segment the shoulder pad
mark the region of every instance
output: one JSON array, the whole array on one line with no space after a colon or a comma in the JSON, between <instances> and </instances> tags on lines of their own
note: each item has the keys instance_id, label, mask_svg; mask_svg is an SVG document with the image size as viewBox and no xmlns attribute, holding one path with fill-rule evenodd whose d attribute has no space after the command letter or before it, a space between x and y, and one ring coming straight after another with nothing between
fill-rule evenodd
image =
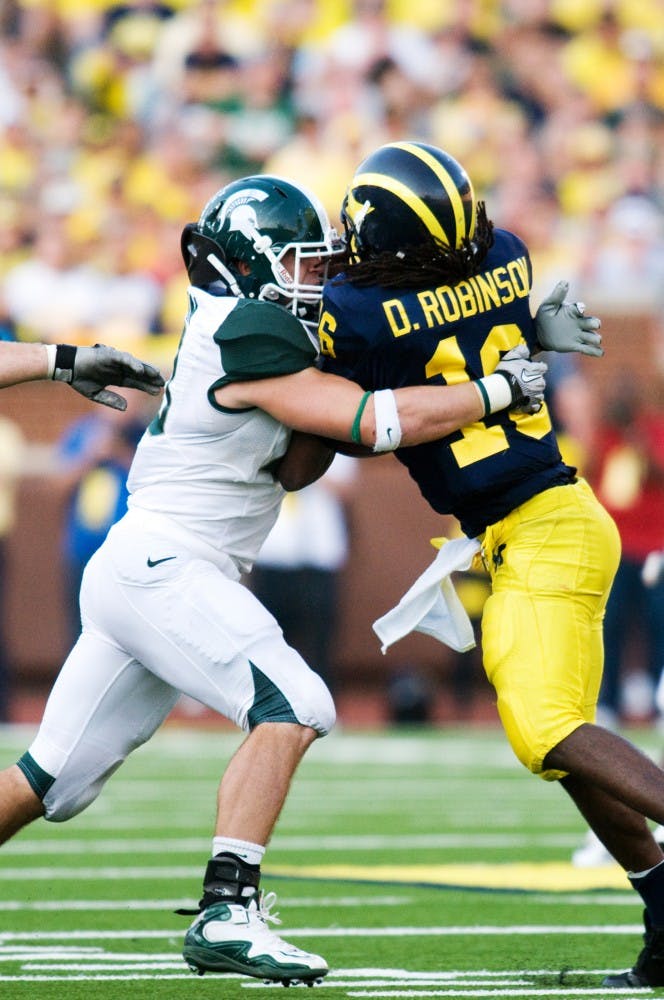
<instances>
[{"instance_id":1,"label":"shoulder pad","mask_svg":"<svg viewBox=\"0 0 664 1000\"><path fill-rule=\"evenodd\" d=\"M239 300L234 308L215 333L213 338L219 344L225 376L217 385L290 374L311 366L315 363L318 352L303 325L289 312L281 306L268 302L252 300Z\"/></svg>"}]
</instances>

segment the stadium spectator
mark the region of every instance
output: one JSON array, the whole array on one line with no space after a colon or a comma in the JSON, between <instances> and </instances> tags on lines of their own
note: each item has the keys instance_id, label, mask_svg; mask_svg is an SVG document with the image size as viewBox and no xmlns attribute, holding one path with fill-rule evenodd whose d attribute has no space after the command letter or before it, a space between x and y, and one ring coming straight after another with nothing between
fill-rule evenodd
<instances>
[{"instance_id":1,"label":"stadium spectator","mask_svg":"<svg viewBox=\"0 0 664 1000\"><path fill-rule=\"evenodd\" d=\"M349 76L360 83L375 65L389 57L406 75L426 86L433 73L435 64L432 44L427 34L408 20L396 24L390 16L387 0L352 0L350 16L347 21L332 32L325 46L324 56L328 61L333 75Z\"/></svg>"},{"instance_id":2,"label":"stadium spectator","mask_svg":"<svg viewBox=\"0 0 664 1000\"><path fill-rule=\"evenodd\" d=\"M295 55L293 63L294 98L298 110L326 121L356 113L366 101L372 85L371 74L374 68L387 60L397 66L407 79L424 88L431 84L437 64L435 48L427 34L407 20L396 24L391 17L386 0L353 0L349 17L326 37L301 46ZM363 117L363 124L370 125L371 106Z\"/></svg>"},{"instance_id":3,"label":"stadium spectator","mask_svg":"<svg viewBox=\"0 0 664 1000\"><path fill-rule=\"evenodd\" d=\"M266 173L289 177L305 185L312 176L316 177L317 193L330 217L335 223L339 225L338 212L345 188L345 180L356 160L352 137L340 135L335 130L335 123L323 123L317 115L304 113L298 117L294 134L278 149L272 152L263 165Z\"/></svg>"},{"instance_id":4,"label":"stadium spectator","mask_svg":"<svg viewBox=\"0 0 664 1000\"><path fill-rule=\"evenodd\" d=\"M630 311L637 309L654 314L658 306L664 281L664 210L648 197L636 193L615 199L604 215L598 219L595 239L580 267L578 276L580 294L585 298L599 299L615 310Z\"/></svg>"},{"instance_id":5,"label":"stadium spectator","mask_svg":"<svg viewBox=\"0 0 664 1000\"><path fill-rule=\"evenodd\" d=\"M507 98L494 71L490 54L481 50L467 54L471 63L465 85L451 94L446 95L432 107L429 119L431 141L442 148L451 149L454 154L468 163L481 190L490 190L499 185L502 179L501 168L503 150L510 150L511 163L522 153L524 162L530 157L526 140L526 115L517 101ZM504 176L509 179L509 171L505 171Z\"/></svg>"},{"instance_id":6,"label":"stadium spectator","mask_svg":"<svg viewBox=\"0 0 664 1000\"><path fill-rule=\"evenodd\" d=\"M74 645L81 629L79 599L82 577L86 564L105 538L111 526L126 513L128 496L127 477L137 444L145 429L147 421L142 417L140 397L131 396L128 401L128 412L104 411L82 417L67 428L55 448L56 471L53 476L53 485L66 496L61 548L64 572L66 614L69 627L68 646Z\"/></svg>"},{"instance_id":7,"label":"stadium spectator","mask_svg":"<svg viewBox=\"0 0 664 1000\"><path fill-rule=\"evenodd\" d=\"M129 218L119 215L110 221L97 248L96 261L99 272L97 312L94 318L95 337L104 342L119 344L126 338L134 338L134 343L147 334L155 333L159 328L162 299L162 286L137 257L132 257L132 239L134 230Z\"/></svg>"},{"instance_id":8,"label":"stadium spectator","mask_svg":"<svg viewBox=\"0 0 664 1000\"><path fill-rule=\"evenodd\" d=\"M31 339L39 332L42 339L55 342L66 336L80 338L83 331L92 329L95 322L100 280L100 274L83 255L80 248L73 244L66 233L65 220L60 214L53 213L45 223L39 227L31 253L8 270L4 277L4 298L9 318L15 326L21 339Z\"/></svg>"},{"instance_id":9,"label":"stadium spectator","mask_svg":"<svg viewBox=\"0 0 664 1000\"><path fill-rule=\"evenodd\" d=\"M609 724L616 726L622 721L621 691L624 681L628 648L639 636L642 667L649 679L653 693L664 666L664 578L653 586L647 586L642 579L643 567L650 553L664 548L664 408L656 398L649 404L644 400L645 390L632 384L625 384L612 391L594 441L588 473L600 498L615 520L621 536L622 546L621 559L607 607L604 626L605 646L605 665L598 706Z\"/></svg>"},{"instance_id":10,"label":"stadium spectator","mask_svg":"<svg viewBox=\"0 0 664 1000\"><path fill-rule=\"evenodd\" d=\"M207 52L213 49L231 58L238 66L245 59L263 50L266 40L259 11L255 12L257 16L246 16L226 0L200 0L195 4L183 6L161 31L153 50L152 70L154 79L159 90L177 100L177 95L181 93L188 55L197 51L203 46Z\"/></svg>"},{"instance_id":11,"label":"stadium spectator","mask_svg":"<svg viewBox=\"0 0 664 1000\"><path fill-rule=\"evenodd\" d=\"M220 167L235 174L258 172L262 170L267 159L277 151L292 137L294 116L290 92L290 55L282 49L270 48L244 60L239 76L239 83L236 103L224 116L224 140L217 154L216 161Z\"/></svg>"},{"instance_id":12,"label":"stadium spectator","mask_svg":"<svg viewBox=\"0 0 664 1000\"><path fill-rule=\"evenodd\" d=\"M664 112L664 67L656 58L653 43L647 31L634 27L628 30L614 4L607 3L596 24L588 30L580 32L569 40L562 54L562 64L568 78L589 98L596 113L601 116L610 115L636 100L645 100ZM661 8L659 12L661 30Z\"/></svg>"}]
</instances>

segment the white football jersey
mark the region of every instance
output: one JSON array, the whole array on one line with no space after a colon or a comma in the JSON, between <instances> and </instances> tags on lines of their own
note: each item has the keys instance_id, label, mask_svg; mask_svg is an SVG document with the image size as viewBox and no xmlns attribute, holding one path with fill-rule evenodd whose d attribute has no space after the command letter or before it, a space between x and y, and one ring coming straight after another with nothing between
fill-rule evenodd
<instances>
[{"instance_id":1,"label":"white football jersey","mask_svg":"<svg viewBox=\"0 0 664 1000\"><path fill-rule=\"evenodd\" d=\"M288 311L272 303L213 296L197 288L189 287L190 306L171 377L166 386L161 408L140 442L129 475L129 508L165 516L202 545L231 558L241 573L248 571L277 516L284 492L270 468L285 453L291 431L260 409L229 410L216 404L214 390L227 382L292 373L313 363L317 353L304 327Z\"/></svg>"}]
</instances>

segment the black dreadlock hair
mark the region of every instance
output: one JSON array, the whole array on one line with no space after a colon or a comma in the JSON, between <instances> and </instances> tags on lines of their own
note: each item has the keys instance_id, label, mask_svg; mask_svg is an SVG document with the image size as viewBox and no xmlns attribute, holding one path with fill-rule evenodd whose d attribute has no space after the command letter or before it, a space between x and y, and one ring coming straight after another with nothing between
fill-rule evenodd
<instances>
[{"instance_id":1,"label":"black dreadlock hair","mask_svg":"<svg viewBox=\"0 0 664 1000\"><path fill-rule=\"evenodd\" d=\"M357 286L377 285L388 288L415 288L443 284L453 284L478 273L487 254L494 242L493 222L488 219L484 201L479 201L477 207L476 231L473 240L465 238L460 248L454 248L435 238L419 244L405 247L397 252L385 251L367 260L358 261L350 249L350 240L347 261L342 266L345 280Z\"/></svg>"}]
</instances>

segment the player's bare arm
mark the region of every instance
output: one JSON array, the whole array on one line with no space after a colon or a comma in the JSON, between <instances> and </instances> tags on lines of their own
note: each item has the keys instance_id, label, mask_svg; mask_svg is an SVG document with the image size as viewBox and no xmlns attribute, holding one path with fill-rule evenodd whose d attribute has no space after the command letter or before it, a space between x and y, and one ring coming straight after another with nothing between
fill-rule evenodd
<instances>
[{"instance_id":1,"label":"player's bare arm","mask_svg":"<svg viewBox=\"0 0 664 1000\"><path fill-rule=\"evenodd\" d=\"M326 472L334 458L336 449L319 436L296 431L292 434L288 448L275 470L275 477L286 491L292 492L302 489L319 479ZM363 449L369 455L374 454L370 449Z\"/></svg>"},{"instance_id":2,"label":"player's bare arm","mask_svg":"<svg viewBox=\"0 0 664 1000\"><path fill-rule=\"evenodd\" d=\"M290 375L244 383L236 383L218 390L216 396L217 402L233 407L258 406L280 421L295 429L345 441L353 441L353 426L362 444L375 446L377 426L374 394L369 394L356 424L359 409L365 395L361 387L338 376L324 374L312 367ZM407 445L435 439L482 417L484 408L476 390L469 384L450 387L412 387L396 390L394 394L401 428L401 444Z\"/></svg>"},{"instance_id":3,"label":"player's bare arm","mask_svg":"<svg viewBox=\"0 0 664 1000\"><path fill-rule=\"evenodd\" d=\"M18 343L2 341L0 345L0 389L19 383L48 378L48 353L46 345L34 343Z\"/></svg>"},{"instance_id":4,"label":"player's bare arm","mask_svg":"<svg viewBox=\"0 0 664 1000\"><path fill-rule=\"evenodd\" d=\"M438 439L479 420L498 409L538 407L543 399L546 365L527 359L526 352L522 357L506 359L498 365L495 373L481 380L449 386L414 386L397 389L385 400L380 393L365 393L360 386L345 379L310 367L289 375L227 385L216 391L215 398L223 406L234 408L257 406L293 429L369 446L376 451L388 451L400 446L414 445Z\"/></svg>"}]
</instances>

